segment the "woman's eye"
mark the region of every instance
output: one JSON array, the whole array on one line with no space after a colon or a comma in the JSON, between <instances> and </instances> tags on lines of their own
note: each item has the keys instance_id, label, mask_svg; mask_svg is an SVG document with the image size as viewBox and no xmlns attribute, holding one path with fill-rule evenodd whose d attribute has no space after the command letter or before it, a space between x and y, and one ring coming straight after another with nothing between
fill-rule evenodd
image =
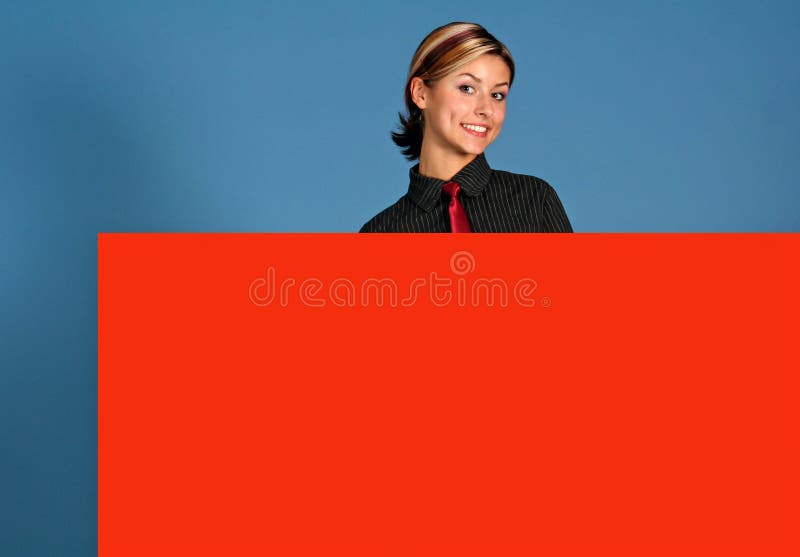
<instances>
[{"instance_id":1,"label":"woman's eye","mask_svg":"<svg viewBox=\"0 0 800 557\"><path fill-rule=\"evenodd\" d=\"M470 85L463 85L459 88L464 92L470 93L474 91L473 87Z\"/></svg>"},{"instance_id":2,"label":"woman's eye","mask_svg":"<svg viewBox=\"0 0 800 557\"><path fill-rule=\"evenodd\" d=\"M499 93L494 93L493 95L496 100L504 100L506 96L504 93L503 93L497 92Z\"/></svg>"}]
</instances>

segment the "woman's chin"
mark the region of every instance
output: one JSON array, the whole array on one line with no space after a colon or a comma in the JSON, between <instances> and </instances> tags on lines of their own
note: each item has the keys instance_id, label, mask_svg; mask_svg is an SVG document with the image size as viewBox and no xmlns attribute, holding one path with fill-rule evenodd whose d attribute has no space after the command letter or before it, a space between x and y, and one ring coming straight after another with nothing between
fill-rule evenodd
<instances>
[{"instance_id":1,"label":"woman's chin","mask_svg":"<svg viewBox=\"0 0 800 557\"><path fill-rule=\"evenodd\" d=\"M464 154L479 155L484 152L487 146L484 142L479 144L475 144L465 145L463 149Z\"/></svg>"}]
</instances>

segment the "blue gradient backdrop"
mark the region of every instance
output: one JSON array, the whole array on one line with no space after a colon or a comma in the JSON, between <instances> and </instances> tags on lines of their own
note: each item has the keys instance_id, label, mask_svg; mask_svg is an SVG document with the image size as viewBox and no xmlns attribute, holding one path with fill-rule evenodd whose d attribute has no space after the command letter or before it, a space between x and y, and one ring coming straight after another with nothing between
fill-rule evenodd
<instances>
[{"instance_id":1,"label":"blue gradient backdrop","mask_svg":"<svg viewBox=\"0 0 800 557\"><path fill-rule=\"evenodd\" d=\"M454 20L479 21L508 45L519 64L504 131L486 155L493 167L541 176L555 185L577 232L678 231L800 231L798 178L800 3L785 1L552 1L345 2L159 1L133 3L10 1L0 5L0 281L2 299L0 328L0 554L77 556L96 553L96 233L112 231L276 231L351 232L406 191L408 166L388 137L402 103L402 88L409 59L421 38L434 27Z\"/></svg>"}]
</instances>

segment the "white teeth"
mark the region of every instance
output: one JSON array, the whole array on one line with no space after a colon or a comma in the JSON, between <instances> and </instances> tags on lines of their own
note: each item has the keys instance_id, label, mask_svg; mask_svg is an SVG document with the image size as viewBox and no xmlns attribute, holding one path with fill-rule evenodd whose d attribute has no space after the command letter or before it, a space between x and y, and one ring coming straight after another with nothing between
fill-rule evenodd
<instances>
[{"instance_id":1,"label":"white teeth","mask_svg":"<svg viewBox=\"0 0 800 557\"><path fill-rule=\"evenodd\" d=\"M462 126L468 129L481 133L486 132L487 128L482 126L472 125L466 124L462 124Z\"/></svg>"}]
</instances>

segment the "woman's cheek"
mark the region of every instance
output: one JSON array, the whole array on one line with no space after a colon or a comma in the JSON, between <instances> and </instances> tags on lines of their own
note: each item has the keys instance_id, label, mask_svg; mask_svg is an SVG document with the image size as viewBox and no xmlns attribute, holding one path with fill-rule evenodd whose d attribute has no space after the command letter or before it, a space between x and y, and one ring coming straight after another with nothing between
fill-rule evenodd
<instances>
[{"instance_id":1,"label":"woman's cheek","mask_svg":"<svg viewBox=\"0 0 800 557\"><path fill-rule=\"evenodd\" d=\"M493 136L492 141L494 141L500 135L502 128L502 123L503 125L502 119L495 124L494 131L495 132Z\"/></svg>"}]
</instances>

